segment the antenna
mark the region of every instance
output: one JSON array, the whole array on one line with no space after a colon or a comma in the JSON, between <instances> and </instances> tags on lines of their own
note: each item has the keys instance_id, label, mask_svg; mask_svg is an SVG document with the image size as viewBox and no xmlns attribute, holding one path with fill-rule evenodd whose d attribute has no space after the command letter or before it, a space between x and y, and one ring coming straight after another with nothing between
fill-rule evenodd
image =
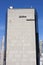
<instances>
[{"instance_id":1,"label":"antenna","mask_svg":"<svg viewBox=\"0 0 43 65\"><path fill-rule=\"evenodd\" d=\"M14 0L10 0L10 4L11 4L9 8L12 9L13 9L13 6Z\"/></svg>"}]
</instances>

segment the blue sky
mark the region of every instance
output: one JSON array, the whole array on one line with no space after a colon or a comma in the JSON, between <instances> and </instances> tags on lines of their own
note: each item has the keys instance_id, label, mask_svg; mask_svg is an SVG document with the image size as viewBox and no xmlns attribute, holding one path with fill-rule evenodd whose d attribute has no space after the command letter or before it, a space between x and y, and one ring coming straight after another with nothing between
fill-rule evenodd
<instances>
[{"instance_id":1,"label":"blue sky","mask_svg":"<svg viewBox=\"0 0 43 65\"><path fill-rule=\"evenodd\" d=\"M0 0L0 43L4 34L5 36L5 28L6 16L7 9L11 6L13 6L15 8L31 8L31 6L37 10L38 16L38 22L39 34L39 39L42 40L43 40L43 0Z\"/></svg>"}]
</instances>

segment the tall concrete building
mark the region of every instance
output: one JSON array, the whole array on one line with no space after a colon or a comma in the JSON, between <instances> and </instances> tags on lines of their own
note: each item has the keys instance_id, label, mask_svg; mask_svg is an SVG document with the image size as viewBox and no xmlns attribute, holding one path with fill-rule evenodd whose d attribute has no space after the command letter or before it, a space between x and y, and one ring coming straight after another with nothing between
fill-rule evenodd
<instances>
[{"instance_id":1,"label":"tall concrete building","mask_svg":"<svg viewBox=\"0 0 43 65\"><path fill-rule=\"evenodd\" d=\"M35 32L36 34L35 30L36 32L35 27L35 9L16 9L12 8L11 6L9 10L8 8L7 17L7 43L6 47L7 45L6 54L6 65L37 65L36 56L36 36Z\"/></svg>"}]
</instances>

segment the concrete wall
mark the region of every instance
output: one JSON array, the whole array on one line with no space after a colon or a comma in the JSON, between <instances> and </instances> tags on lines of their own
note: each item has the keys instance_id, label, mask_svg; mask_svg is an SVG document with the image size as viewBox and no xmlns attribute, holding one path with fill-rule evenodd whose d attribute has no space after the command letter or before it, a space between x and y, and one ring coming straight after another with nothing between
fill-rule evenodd
<instances>
[{"instance_id":1,"label":"concrete wall","mask_svg":"<svg viewBox=\"0 0 43 65\"><path fill-rule=\"evenodd\" d=\"M36 46L35 33L35 10L33 9L8 9L7 18L7 45L6 58L6 65L36 65Z\"/></svg>"}]
</instances>

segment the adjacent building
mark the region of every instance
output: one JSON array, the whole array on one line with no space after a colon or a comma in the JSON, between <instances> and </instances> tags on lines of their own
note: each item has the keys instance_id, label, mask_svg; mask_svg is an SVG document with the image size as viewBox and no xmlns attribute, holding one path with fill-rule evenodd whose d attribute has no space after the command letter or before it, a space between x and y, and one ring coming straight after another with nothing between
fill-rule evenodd
<instances>
[{"instance_id":1,"label":"adjacent building","mask_svg":"<svg viewBox=\"0 0 43 65\"><path fill-rule=\"evenodd\" d=\"M1 48L0 50L0 65L1 65Z\"/></svg>"},{"instance_id":2,"label":"adjacent building","mask_svg":"<svg viewBox=\"0 0 43 65\"><path fill-rule=\"evenodd\" d=\"M43 65L43 41L41 39L40 42L40 65Z\"/></svg>"},{"instance_id":3,"label":"adjacent building","mask_svg":"<svg viewBox=\"0 0 43 65\"><path fill-rule=\"evenodd\" d=\"M4 35L2 41L1 52L1 65L4 65Z\"/></svg>"},{"instance_id":4,"label":"adjacent building","mask_svg":"<svg viewBox=\"0 0 43 65\"><path fill-rule=\"evenodd\" d=\"M40 54L43 55L43 41L41 39L40 42Z\"/></svg>"}]
</instances>

